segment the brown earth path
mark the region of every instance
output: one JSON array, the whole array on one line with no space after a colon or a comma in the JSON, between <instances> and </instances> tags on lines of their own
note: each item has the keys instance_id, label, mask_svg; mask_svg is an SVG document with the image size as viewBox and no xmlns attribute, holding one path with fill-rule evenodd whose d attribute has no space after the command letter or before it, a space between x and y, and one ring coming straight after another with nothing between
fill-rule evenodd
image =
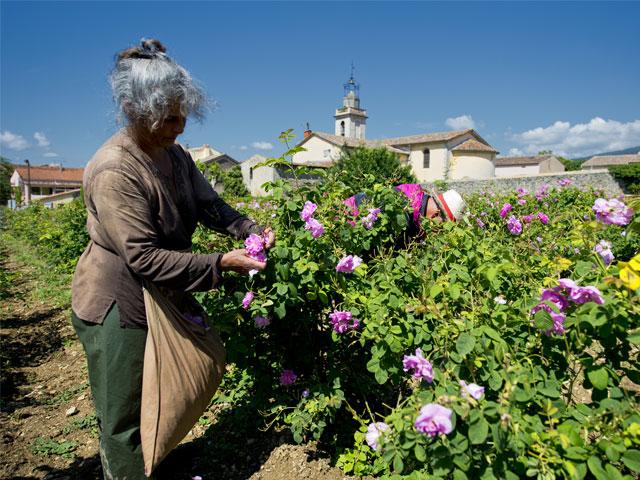
<instances>
[{"instance_id":1,"label":"brown earth path","mask_svg":"<svg viewBox=\"0 0 640 480\"><path fill-rule=\"evenodd\" d=\"M35 300L32 292L36 288L38 273L35 268L19 262L7 246L0 245L0 268L13 278L5 299L0 296L0 479L42 479L97 480L102 478L98 454L97 427L89 389L84 354L70 324L70 310L47 301ZM281 433L260 431L252 420L257 413L218 407L209 410L181 444L161 466L160 479L191 479L196 475L205 480L334 480L346 478L340 470L330 466L328 458L315 445L292 445L288 436Z\"/></svg>"}]
</instances>

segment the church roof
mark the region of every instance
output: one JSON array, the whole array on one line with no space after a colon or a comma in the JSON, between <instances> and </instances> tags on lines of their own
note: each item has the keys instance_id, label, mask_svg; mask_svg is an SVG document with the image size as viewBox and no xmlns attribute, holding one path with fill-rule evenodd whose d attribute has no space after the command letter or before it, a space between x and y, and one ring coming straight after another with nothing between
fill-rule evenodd
<instances>
[{"instance_id":1,"label":"church roof","mask_svg":"<svg viewBox=\"0 0 640 480\"><path fill-rule=\"evenodd\" d=\"M380 147L384 147L391 151L401 154L408 154L411 145L420 144L446 142L469 133L476 137L467 140L455 147L459 150L474 151L483 151L497 153L474 129L467 129L465 130L440 132L399 137L374 140L365 140L357 139L335 135L324 132L315 131L301 141L298 145L303 145L307 140L313 136L320 138L335 145L340 146L354 147L363 146L371 148Z\"/></svg>"},{"instance_id":2,"label":"church roof","mask_svg":"<svg viewBox=\"0 0 640 480\"><path fill-rule=\"evenodd\" d=\"M314 135L337 146L345 146L354 148L361 146L372 148L379 147L383 147L395 153L407 155L409 152L404 149L396 147L378 140L363 140L330 134L325 132L313 131L311 135ZM299 145L302 145L310 137L306 137Z\"/></svg>"},{"instance_id":3,"label":"church roof","mask_svg":"<svg viewBox=\"0 0 640 480\"><path fill-rule=\"evenodd\" d=\"M473 133L477 135L473 129L466 129L466 130L439 132L391 138L377 140L374 142L397 146L404 145L408 145L424 143L445 142L468 133Z\"/></svg>"},{"instance_id":4,"label":"church roof","mask_svg":"<svg viewBox=\"0 0 640 480\"><path fill-rule=\"evenodd\" d=\"M498 151L494 149L490 146L483 143L479 141L474 138L471 138L466 140L460 144L456 146L451 149L453 151L480 152L498 153Z\"/></svg>"}]
</instances>

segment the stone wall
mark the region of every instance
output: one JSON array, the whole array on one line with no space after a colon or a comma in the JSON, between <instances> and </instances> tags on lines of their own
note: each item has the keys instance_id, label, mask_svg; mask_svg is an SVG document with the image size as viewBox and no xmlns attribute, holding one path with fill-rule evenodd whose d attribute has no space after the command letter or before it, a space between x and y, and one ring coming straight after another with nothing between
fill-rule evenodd
<instances>
[{"instance_id":1,"label":"stone wall","mask_svg":"<svg viewBox=\"0 0 640 480\"><path fill-rule=\"evenodd\" d=\"M620 196L623 192L620 186L611 174L605 169L588 171L571 171L530 176L501 177L482 180L454 180L446 182L448 187L458 190L462 195L476 193L492 191L497 193L502 192L512 191L519 187L523 187L533 193L539 187L546 184L552 187L558 187L560 180L567 178L573 181L571 185L583 189L592 188L603 191L606 196L613 197Z\"/></svg>"}]
</instances>

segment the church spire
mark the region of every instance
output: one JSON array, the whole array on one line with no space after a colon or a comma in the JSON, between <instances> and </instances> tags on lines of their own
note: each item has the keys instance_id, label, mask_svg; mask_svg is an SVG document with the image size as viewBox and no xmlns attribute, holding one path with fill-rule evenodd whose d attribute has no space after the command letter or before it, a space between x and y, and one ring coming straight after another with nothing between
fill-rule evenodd
<instances>
[{"instance_id":1,"label":"church spire","mask_svg":"<svg viewBox=\"0 0 640 480\"><path fill-rule=\"evenodd\" d=\"M336 110L335 119L335 135L356 139L365 140L366 111L360 107L359 86L354 77L354 66L352 61L351 68L351 74L349 80L343 85L344 89L343 106Z\"/></svg>"}]
</instances>

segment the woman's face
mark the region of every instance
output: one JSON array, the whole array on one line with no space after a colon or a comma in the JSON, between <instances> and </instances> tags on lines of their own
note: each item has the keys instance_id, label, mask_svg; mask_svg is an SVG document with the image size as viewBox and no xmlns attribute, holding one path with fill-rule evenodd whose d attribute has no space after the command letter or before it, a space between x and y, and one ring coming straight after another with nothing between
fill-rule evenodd
<instances>
[{"instance_id":1,"label":"woman's face","mask_svg":"<svg viewBox=\"0 0 640 480\"><path fill-rule=\"evenodd\" d=\"M439 208L436 202L433 197L429 197L425 214L426 218L433 220L437 222L441 222L445 219L443 212Z\"/></svg>"},{"instance_id":2,"label":"woman's face","mask_svg":"<svg viewBox=\"0 0 640 480\"><path fill-rule=\"evenodd\" d=\"M181 113L180 109L177 107L172 109L167 117L159 127L159 128L151 132L152 138L156 145L166 148L174 144L178 136L183 133L186 125L186 117Z\"/></svg>"},{"instance_id":3,"label":"woman's face","mask_svg":"<svg viewBox=\"0 0 640 480\"><path fill-rule=\"evenodd\" d=\"M149 130L142 122L132 125L136 133L138 141L144 148L167 148L173 145L179 135L183 133L186 125L186 118L181 112L179 107L174 107L169 112L163 123L157 128L153 130Z\"/></svg>"}]
</instances>

